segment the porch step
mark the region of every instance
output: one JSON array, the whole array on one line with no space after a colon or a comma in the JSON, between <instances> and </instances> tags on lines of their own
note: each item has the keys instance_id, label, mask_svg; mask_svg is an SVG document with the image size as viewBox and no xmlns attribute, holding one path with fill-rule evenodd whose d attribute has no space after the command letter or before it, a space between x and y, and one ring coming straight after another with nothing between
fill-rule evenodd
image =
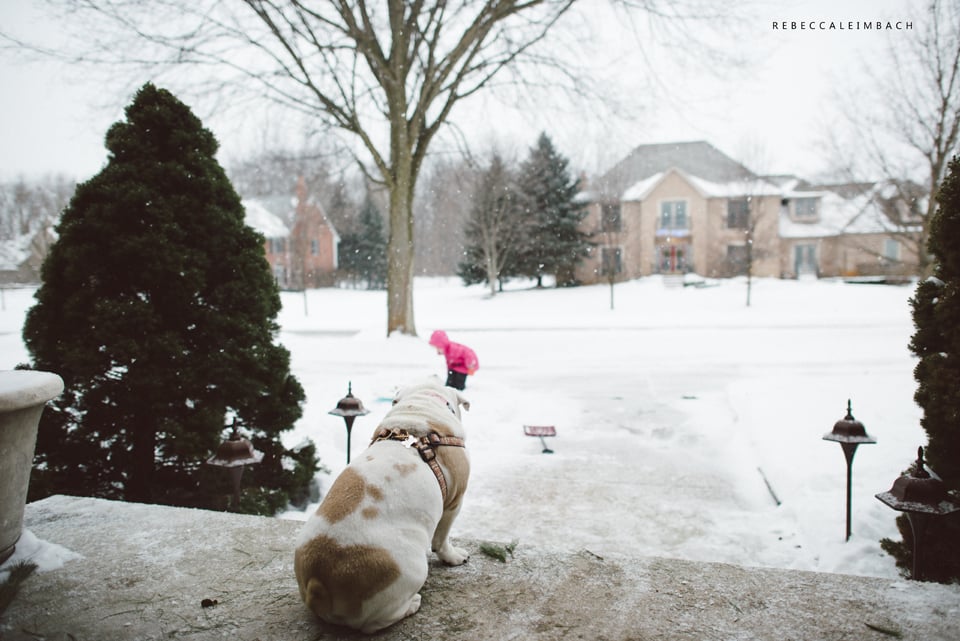
<instances>
[{"instance_id":1,"label":"porch step","mask_svg":"<svg viewBox=\"0 0 960 641\"><path fill-rule=\"evenodd\" d=\"M663 282L665 287L670 288L682 288L684 284L684 275L681 273L665 273L663 276Z\"/></svg>"}]
</instances>

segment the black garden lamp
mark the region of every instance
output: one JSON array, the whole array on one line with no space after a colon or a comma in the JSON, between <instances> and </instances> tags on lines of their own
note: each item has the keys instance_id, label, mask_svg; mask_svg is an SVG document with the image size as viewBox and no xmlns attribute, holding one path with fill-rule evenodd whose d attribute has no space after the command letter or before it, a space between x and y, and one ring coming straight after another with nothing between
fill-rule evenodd
<instances>
[{"instance_id":1,"label":"black garden lamp","mask_svg":"<svg viewBox=\"0 0 960 641\"><path fill-rule=\"evenodd\" d=\"M337 407L327 413L329 414L342 417L346 425L347 434L346 463L350 464L351 438L351 432L354 420L358 416L362 416L368 414L369 410L365 409L361 401L352 395L352 383L348 382L348 394L337 402Z\"/></svg>"},{"instance_id":2,"label":"black garden lamp","mask_svg":"<svg viewBox=\"0 0 960 641\"><path fill-rule=\"evenodd\" d=\"M863 425L853 417L851 401L848 399L847 413L845 417L835 423L833 430L823 436L823 440L839 442L843 450L847 465L846 504L846 542L851 538L851 508L852 486L852 464L857 447L862 444L875 444L877 440L867 434Z\"/></svg>"},{"instance_id":3,"label":"black garden lamp","mask_svg":"<svg viewBox=\"0 0 960 641\"><path fill-rule=\"evenodd\" d=\"M233 500L232 507L234 511L239 511L240 493L240 483L243 472L246 465L258 464L262 461L264 454L254 449L252 444L248 439L240 437L235 420L231 427L231 433L228 439L222 442L218 447L214 455L208 459L205 463L226 469L229 473L233 488Z\"/></svg>"},{"instance_id":4,"label":"black garden lamp","mask_svg":"<svg viewBox=\"0 0 960 641\"><path fill-rule=\"evenodd\" d=\"M876 498L894 510L906 513L913 533L913 553L911 579L922 580L922 568L920 554L922 548L921 541L927 526L932 518L942 517L960 510L960 502L949 493L943 481L925 467L922 446L918 450L918 459L907 473L897 478L889 491L876 494Z\"/></svg>"}]
</instances>

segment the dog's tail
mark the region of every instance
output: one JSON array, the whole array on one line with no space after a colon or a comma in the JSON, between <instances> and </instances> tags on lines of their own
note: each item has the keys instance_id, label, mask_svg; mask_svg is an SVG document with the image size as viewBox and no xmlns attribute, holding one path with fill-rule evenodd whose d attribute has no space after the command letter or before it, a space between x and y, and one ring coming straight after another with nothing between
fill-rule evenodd
<instances>
[{"instance_id":1,"label":"dog's tail","mask_svg":"<svg viewBox=\"0 0 960 641\"><path fill-rule=\"evenodd\" d=\"M333 596L320 579L311 576L302 590L301 595L306 606L319 617L323 618L331 615L333 607Z\"/></svg>"},{"instance_id":2,"label":"dog's tail","mask_svg":"<svg viewBox=\"0 0 960 641\"><path fill-rule=\"evenodd\" d=\"M333 606L333 595L324 583L322 576L315 566L315 561L305 548L298 548L295 554L294 565L297 582L301 598L307 607L318 616L322 616L329 614Z\"/></svg>"}]
</instances>

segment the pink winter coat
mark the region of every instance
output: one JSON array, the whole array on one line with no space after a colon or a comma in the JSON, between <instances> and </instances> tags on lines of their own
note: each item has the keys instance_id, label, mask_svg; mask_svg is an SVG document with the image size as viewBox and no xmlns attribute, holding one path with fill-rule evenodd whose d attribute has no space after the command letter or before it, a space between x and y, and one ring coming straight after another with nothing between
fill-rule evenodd
<instances>
[{"instance_id":1,"label":"pink winter coat","mask_svg":"<svg viewBox=\"0 0 960 641\"><path fill-rule=\"evenodd\" d=\"M433 332L429 341L429 344L443 351L446 361L448 370L473 375L479 367L478 359L474 351L467 346L451 341L443 330L438 330Z\"/></svg>"}]
</instances>

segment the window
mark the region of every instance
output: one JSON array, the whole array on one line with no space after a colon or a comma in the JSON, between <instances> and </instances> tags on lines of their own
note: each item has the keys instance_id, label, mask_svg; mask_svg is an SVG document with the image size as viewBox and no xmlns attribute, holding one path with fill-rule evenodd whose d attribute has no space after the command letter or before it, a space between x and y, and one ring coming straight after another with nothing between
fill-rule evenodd
<instances>
[{"instance_id":1,"label":"window","mask_svg":"<svg viewBox=\"0 0 960 641\"><path fill-rule=\"evenodd\" d=\"M750 201L746 198L742 199L728 200L727 224L727 228L732 229L741 229L745 230L749 228Z\"/></svg>"},{"instance_id":2,"label":"window","mask_svg":"<svg viewBox=\"0 0 960 641\"><path fill-rule=\"evenodd\" d=\"M665 201L661 203L660 229L687 229L688 225L686 201Z\"/></svg>"},{"instance_id":3,"label":"window","mask_svg":"<svg viewBox=\"0 0 960 641\"><path fill-rule=\"evenodd\" d=\"M622 272L622 255L621 248L617 247L603 247L601 257L601 266L603 274L608 275L618 274Z\"/></svg>"},{"instance_id":4,"label":"window","mask_svg":"<svg viewBox=\"0 0 960 641\"><path fill-rule=\"evenodd\" d=\"M605 232L617 232L621 231L621 208L619 203L613 203L611 204L603 204L601 207L601 230Z\"/></svg>"},{"instance_id":5,"label":"window","mask_svg":"<svg viewBox=\"0 0 960 641\"><path fill-rule=\"evenodd\" d=\"M890 261L900 261L900 251L901 249L900 242L894 239L885 239L884 242L883 257Z\"/></svg>"},{"instance_id":6,"label":"window","mask_svg":"<svg viewBox=\"0 0 960 641\"><path fill-rule=\"evenodd\" d=\"M811 219L817 217L817 198L798 198L793 201L794 209L794 216L799 219Z\"/></svg>"},{"instance_id":7,"label":"window","mask_svg":"<svg viewBox=\"0 0 960 641\"><path fill-rule=\"evenodd\" d=\"M315 239L311 240L311 255L315 256L320 254L319 253L319 241Z\"/></svg>"},{"instance_id":8,"label":"window","mask_svg":"<svg viewBox=\"0 0 960 641\"><path fill-rule=\"evenodd\" d=\"M286 246L286 240L283 238L272 238L270 241L270 250L272 254L281 254L285 252Z\"/></svg>"}]
</instances>

